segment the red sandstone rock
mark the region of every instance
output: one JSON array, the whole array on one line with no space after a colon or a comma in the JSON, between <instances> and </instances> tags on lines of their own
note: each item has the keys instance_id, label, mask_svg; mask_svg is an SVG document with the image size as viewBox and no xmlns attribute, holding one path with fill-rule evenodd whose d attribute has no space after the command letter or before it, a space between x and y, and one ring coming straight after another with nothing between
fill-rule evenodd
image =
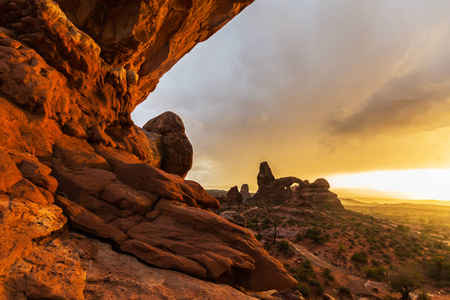
<instances>
[{"instance_id":1,"label":"red sandstone rock","mask_svg":"<svg viewBox=\"0 0 450 300\"><path fill-rule=\"evenodd\" d=\"M4 151L0 149L0 193L4 193L8 191L9 188L21 180L23 179L20 172L17 168L14 162L8 154Z\"/></svg>"},{"instance_id":2,"label":"red sandstone rock","mask_svg":"<svg viewBox=\"0 0 450 300\"><path fill-rule=\"evenodd\" d=\"M226 201L230 204L242 204L243 200L244 200L242 195L239 191L237 187L238 186L233 186L228 192L226 196Z\"/></svg>"},{"instance_id":3,"label":"red sandstone rock","mask_svg":"<svg viewBox=\"0 0 450 300\"><path fill-rule=\"evenodd\" d=\"M45 165L41 163L36 159L27 158L23 158L23 160L19 161L17 165L23 177L29 180L35 185L48 191L53 194L55 193L58 186L57 180L52 176L50 176L52 169Z\"/></svg>"},{"instance_id":4,"label":"red sandstone rock","mask_svg":"<svg viewBox=\"0 0 450 300\"><path fill-rule=\"evenodd\" d=\"M162 144L163 152L161 168L165 171L172 174L178 175L184 178L192 167L193 153L193 148L186 135L184 125L180 117L172 112L168 111L148 121L142 128L148 132L158 134L162 136Z\"/></svg>"},{"instance_id":5,"label":"red sandstone rock","mask_svg":"<svg viewBox=\"0 0 450 300\"><path fill-rule=\"evenodd\" d=\"M258 172L257 178L258 188L261 189L272 183L275 179L274 175L273 175L271 170L267 162L261 162L260 167L259 174Z\"/></svg>"},{"instance_id":6,"label":"red sandstone rock","mask_svg":"<svg viewBox=\"0 0 450 300\"><path fill-rule=\"evenodd\" d=\"M260 172L258 175L258 183L261 183L257 192L253 197L253 201L266 204L273 205L287 204L292 205L315 206L322 208L342 210L344 208L337 196L337 195L329 191L330 185L325 179L321 178L311 184L307 181L303 181L295 177L285 177L272 180L273 176L267 163L268 162L262 162L260 168ZM293 192L293 185L296 184L297 186Z\"/></svg>"},{"instance_id":7,"label":"red sandstone rock","mask_svg":"<svg viewBox=\"0 0 450 300\"><path fill-rule=\"evenodd\" d=\"M94 149L86 140L68 136L63 134L60 139L56 142L54 156L60 158L65 167L93 167L107 169L111 169L110 165L107 162L104 158L96 153Z\"/></svg>"},{"instance_id":8,"label":"red sandstone rock","mask_svg":"<svg viewBox=\"0 0 450 300\"><path fill-rule=\"evenodd\" d=\"M192 164L192 148L176 115L164 114L152 133L138 128L131 122L130 113L155 87L160 77L199 42L205 40L249 4L252 0L172 1L94 1L82 3L72 0L58 0L59 5L49 0L0 0L0 149L0 186L0 203L0 298L10 299L33 298L65 298L78 299L89 298L128 299L142 297L156 291L157 299L173 294L175 298L196 298L203 290L193 285L204 286L215 299L247 298L236 291L197 281L190 285L187 277L165 289L145 282L124 270L129 265L117 263L126 256L120 254L109 260L94 255L90 243L56 237L67 223L59 206L51 204L57 188L56 203L62 208L74 227L103 238L153 265L178 270L202 278L240 285L253 290L292 286L295 282L278 262L267 255L252 234L201 208L218 208L218 202L206 193L199 184L183 179ZM156 169L160 166L175 175ZM108 268L114 269L114 275L108 275ZM137 290L128 292L129 285Z\"/></svg>"},{"instance_id":9,"label":"red sandstone rock","mask_svg":"<svg viewBox=\"0 0 450 300\"><path fill-rule=\"evenodd\" d=\"M198 184L191 181L187 181L176 175L169 174L146 164L128 164L118 160L111 160L109 161L113 166L114 172L116 173L118 178L125 183L136 189L156 194L167 199L180 201L192 206L197 206L209 208L218 208L219 204L217 200L211 196Z\"/></svg>"},{"instance_id":10,"label":"red sandstone rock","mask_svg":"<svg viewBox=\"0 0 450 300\"><path fill-rule=\"evenodd\" d=\"M83 207L71 201L64 197L60 196L56 196L56 204L61 207L68 216L71 222L75 227L100 237L114 240L116 243L120 244L127 240L128 236L119 230L112 226L108 224L102 219L87 210Z\"/></svg>"},{"instance_id":11,"label":"red sandstone rock","mask_svg":"<svg viewBox=\"0 0 450 300\"><path fill-rule=\"evenodd\" d=\"M50 205L36 204L20 198L11 198L7 196L0 195L0 209L1 213L0 224L0 278L7 273L11 266L19 259L26 256L30 252L33 241L45 237L53 232L59 230L65 225L66 219L63 215L61 209L55 205Z\"/></svg>"}]
</instances>

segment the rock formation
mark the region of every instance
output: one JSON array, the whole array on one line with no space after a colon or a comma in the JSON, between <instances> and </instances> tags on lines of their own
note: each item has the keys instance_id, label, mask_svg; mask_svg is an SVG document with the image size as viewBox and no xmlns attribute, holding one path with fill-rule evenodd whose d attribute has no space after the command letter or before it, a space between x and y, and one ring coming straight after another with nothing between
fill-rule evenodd
<instances>
[{"instance_id":1,"label":"rock formation","mask_svg":"<svg viewBox=\"0 0 450 300\"><path fill-rule=\"evenodd\" d=\"M238 190L237 186L234 186L228 191L226 196L226 200L228 204L242 204L243 200L243 197Z\"/></svg>"},{"instance_id":2,"label":"rock formation","mask_svg":"<svg viewBox=\"0 0 450 300\"><path fill-rule=\"evenodd\" d=\"M329 209L344 209L344 208L336 194L329 191L330 185L324 178L317 179L314 183L310 184L307 180L304 181L295 177L286 177L275 179L267 162L262 162L260 165L260 171L257 177L259 188L257 192L251 199L257 203L262 203L270 205L277 205L286 204L293 205L312 206Z\"/></svg>"},{"instance_id":3,"label":"rock formation","mask_svg":"<svg viewBox=\"0 0 450 300\"><path fill-rule=\"evenodd\" d=\"M240 213L235 211L225 211L221 213L220 212L219 216L235 224L240 226L245 227L247 222L246 218Z\"/></svg>"},{"instance_id":4,"label":"rock formation","mask_svg":"<svg viewBox=\"0 0 450 300\"><path fill-rule=\"evenodd\" d=\"M260 165L260 169L258 175L257 174L257 179L258 189L262 189L270 184L275 181L275 178L267 162L262 162Z\"/></svg>"},{"instance_id":5,"label":"rock formation","mask_svg":"<svg viewBox=\"0 0 450 300\"><path fill-rule=\"evenodd\" d=\"M249 187L248 184L242 184L240 191L240 193L242 196L245 202L246 199L247 201L247 199L252 197L249 191Z\"/></svg>"},{"instance_id":6,"label":"rock formation","mask_svg":"<svg viewBox=\"0 0 450 300\"><path fill-rule=\"evenodd\" d=\"M149 137L158 141L161 146L159 146L160 152L162 155L161 169L169 173L185 177L192 166L193 154L193 148L185 133L185 127L180 117L172 112L165 112L159 116L150 120L143 126L144 132ZM150 137L150 133L156 134L156 137Z\"/></svg>"},{"instance_id":7,"label":"rock formation","mask_svg":"<svg viewBox=\"0 0 450 300\"><path fill-rule=\"evenodd\" d=\"M192 164L192 148L184 132L184 127L178 116L169 112L150 121L144 130L134 125L130 118L130 112L152 92L162 75L197 44L210 36L248 5L252 0L173 1L35 0L0 0L0 142L0 299L94 299L103 294L91 287L117 266L102 266L102 271L86 273L86 256L96 261L95 247L86 246L89 250L81 250L67 229L70 220L70 230L78 230L109 242L115 248L133 255L149 265L179 271L196 277L257 290L289 287L296 283L279 262L269 256L250 232L227 221L207 209L220 207L218 201L204 191L198 183L183 179ZM130 283L115 273L116 279L114 290ZM123 299L129 296L109 292L109 299Z\"/></svg>"}]
</instances>

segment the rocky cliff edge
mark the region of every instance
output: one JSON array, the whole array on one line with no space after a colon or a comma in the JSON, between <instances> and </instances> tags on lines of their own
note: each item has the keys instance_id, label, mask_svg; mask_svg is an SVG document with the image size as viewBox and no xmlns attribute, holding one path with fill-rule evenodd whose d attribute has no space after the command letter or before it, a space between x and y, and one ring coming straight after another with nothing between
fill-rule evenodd
<instances>
[{"instance_id":1,"label":"rocky cliff edge","mask_svg":"<svg viewBox=\"0 0 450 300\"><path fill-rule=\"evenodd\" d=\"M100 299L107 294L109 299L121 299L156 291L152 299L160 297L183 298L189 292L202 289L180 275L185 285L153 285L143 278L157 273L164 282L175 275L166 276L136 261L129 261L130 266L139 263L139 279L130 276L132 272L124 269L131 254L147 265L176 271L205 280L256 290L286 288L296 283L279 262L269 256L250 232L224 220L208 210L219 206L216 199L208 195L198 183L183 179L192 165L192 147L186 137L181 119L169 112L149 121L143 129L134 126L129 113L155 89L160 77L198 43L205 40L253 1L247 0L102 1L98 0L0 0L0 299ZM206 289L213 299L234 298L235 291L211 285ZM77 231L108 243L116 252L101 242L71 233Z\"/></svg>"}]
</instances>

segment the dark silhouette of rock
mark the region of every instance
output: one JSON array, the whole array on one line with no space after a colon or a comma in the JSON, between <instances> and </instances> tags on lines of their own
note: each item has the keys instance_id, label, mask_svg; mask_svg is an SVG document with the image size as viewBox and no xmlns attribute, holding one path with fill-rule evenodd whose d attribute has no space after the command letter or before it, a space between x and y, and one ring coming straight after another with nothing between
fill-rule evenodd
<instances>
[{"instance_id":1,"label":"dark silhouette of rock","mask_svg":"<svg viewBox=\"0 0 450 300\"><path fill-rule=\"evenodd\" d=\"M192 167L193 153L193 149L191 144L185 133L185 127L180 117L172 112L168 111L148 121L142 128L148 132L159 134L162 138L162 151L161 155L162 159L161 169L172 174L178 175L184 178Z\"/></svg>"},{"instance_id":2,"label":"dark silhouette of rock","mask_svg":"<svg viewBox=\"0 0 450 300\"><path fill-rule=\"evenodd\" d=\"M244 184L241 186L240 193L242 196L245 202L246 199L247 201L247 199L252 197L249 191L249 187L248 184Z\"/></svg>"},{"instance_id":3,"label":"dark silhouette of rock","mask_svg":"<svg viewBox=\"0 0 450 300\"><path fill-rule=\"evenodd\" d=\"M324 178L317 179L313 184L306 180L304 181L295 177L284 177L278 179L263 181L268 183L265 183L260 186L257 192L252 199L256 202L271 205L276 205L285 204L294 205L313 206L331 209L344 209L344 208L337 196L337 195L329 191L330 185ZM258 183L263 182L262 178L270 178L271 172L267 162L262 162L260 168L260 172L258 175ZM260 174L270 174L265 176L260 176Z\"/></svg>"},{"instance_id":4,"label":"dark silhouette of rock","mask_svg":"<svg viewBox=\"0 0 450 300\"><path fill-rule=\"evenodd\" d=\"M257 176L258 189L261 189L269 185L276 180L267 162L261 162L259 172Z\"/></svg>"},{"instance_id":5,"label":"dark silhouette of rock","mask_svg":"<svg viewBox=\"0 0 450 300\"><path fill-rule=\"evenodd\" d=\"M230 204L242 204L243 200L244 200L243 197L238 190L237 186L233 186L228 192L226 196L226 201Z\"/></svg>"}]
</instances>

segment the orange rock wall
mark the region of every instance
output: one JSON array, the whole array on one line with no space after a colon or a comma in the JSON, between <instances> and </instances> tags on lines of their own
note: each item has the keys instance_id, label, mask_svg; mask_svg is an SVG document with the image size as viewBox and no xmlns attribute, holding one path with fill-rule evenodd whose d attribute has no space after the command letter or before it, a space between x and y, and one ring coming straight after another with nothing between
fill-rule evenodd
<instances>
[{"instance_id":1,"label":"orange rock wall","mask_svg":"<svg viewBox=\"0 0 450 300\"><path fill-rule=\"evenodd\" d=\"M206 209L219 207L218 201L206 193L198 183L183 179L192 164L192 147L184 133L184 126L178 116L169 113L154 119L143 129L134 126L129 114L157 85L159 78L198 43L205 40L250 4L253 0L118 0L114 1L86 0L0 0L0 299L52 298L89 299L101 293L89 280L84 264L95 257L95 247L86 246L89 250L78 251L76 242L70 231L76 230L96 236L154 266L176 270L196 277L257 290L289 287L295 283L280 263L269 256L250 232L230 223Z\"/></svg>"}]
</instances>

